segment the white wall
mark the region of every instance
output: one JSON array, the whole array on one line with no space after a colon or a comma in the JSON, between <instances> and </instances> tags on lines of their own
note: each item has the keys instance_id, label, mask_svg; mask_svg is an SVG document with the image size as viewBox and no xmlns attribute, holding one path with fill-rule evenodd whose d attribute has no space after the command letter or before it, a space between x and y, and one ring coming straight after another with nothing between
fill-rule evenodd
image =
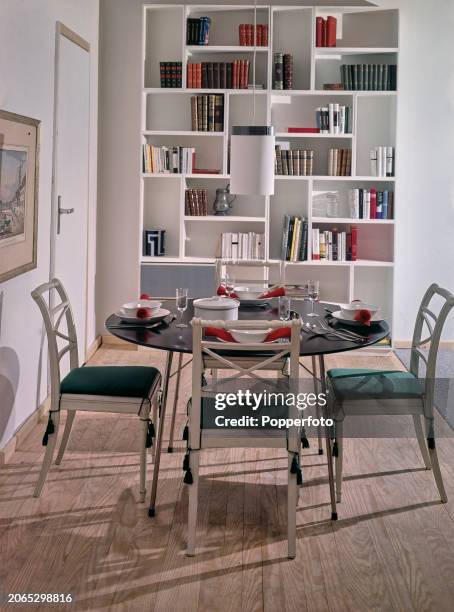
<instances>
[{"instance_id":1,"label":"white wall","mask_svg":"<svg viewBox=\"0 0 454 612\"><path fill-rule=\"evenodd\" d=\"M33 288L49 279L52 150L55 27L57 19L91 43L91 83L92 105L90 145L90 211L89 300L88 342L93 341L95 334L94 305L94 285L96 258L97 131L98 51L99 0L1 0L0 21L0 109L35 118L41 120L39 164L38 262L37 269L0 284L0 448L7 442L22 423L37 407L46 396L47 386L47 370L45 362L40 369L42 319L29 294Z\"/></svg>"},{"instance_id":2,"label":"white wall","mask_svg":"<svg viewBox=\"0 0 454 612\"><path fill-rule=\"evenodd\" d=\"M454 2L450 0L376 0L384 8L399 8L401 12L399 75L400 89L397 143L398 167L397 207L398 211L395 281L395 340L410 340L418 304L427 286L434 281L454 291L454 173L453 169L454 117L454 55L452 51L452 33L454 29ZM98 280L99 295L97 315L98 332L103 333L104 319L122 302L138 293L137 260L139 182L137 171L140 121L141 51L141 0L100 0L100 48L102 71L100 86L100 206ZM446 329L444 339L454 340L454 315ZM288 4L285 0L273 4Z\"/></svg>"}]
</instances>

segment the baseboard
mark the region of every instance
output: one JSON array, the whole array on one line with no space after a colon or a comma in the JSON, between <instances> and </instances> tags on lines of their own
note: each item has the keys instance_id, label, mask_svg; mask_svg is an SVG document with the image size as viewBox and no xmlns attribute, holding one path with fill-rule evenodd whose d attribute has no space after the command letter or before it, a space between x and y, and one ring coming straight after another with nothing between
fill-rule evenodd
<instances>
[{"instance_id":1,"label":"baseboard","mask_svg":"<svg viewBox=\"0 0 454 612\"><path fill-rule=\"evenodd\" d=\"M37 424L43 421L47 415L50 405L50 399L48 396L42 403L22 424L0 451L0 466L8 463L15 451L28 436Z\"/></svg>"},{"instance_id":2,"label":"baseboard","mask_svg":"<svg viewBox=\"0 0 454 612\"><path fill-rule=\"evenodd\" d=\"M88 348L86 352L86 361L89 361L100 347L102 343L102 339L101 335L98 335Z\"/></svg>"},{"instance_id":3,"label":"baseboard","mask_svg":"<svg viewBox=\"0 0 454 612\"><path fill-rule=\"evenodd\" d=\"M394 348L399 349L407 349L411 348L412 344L412 341L408 340L395 340L393 344ZM443 349L454 349L454 341L440 341L439 347Z\"/></svg>"}]
</instances>

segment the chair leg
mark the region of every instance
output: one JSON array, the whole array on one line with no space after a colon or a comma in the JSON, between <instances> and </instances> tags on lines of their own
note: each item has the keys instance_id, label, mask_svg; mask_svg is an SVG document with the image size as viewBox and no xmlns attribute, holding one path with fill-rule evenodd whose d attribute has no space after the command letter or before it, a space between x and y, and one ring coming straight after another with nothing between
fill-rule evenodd
<instances>
[{"instance_id":1,"label":"chair leg","mask_svg":"<svg viewBox=\"0 0 454 612\"><path fill-rule=\"evenodd\" d=\"M158 396L157 393L153 402L152 411L152 419L156 432L158 429ZM156 440L154 440L154 442L151 448L151 453L153 462L155 461L156 451Z\"/></svg>"},{"instance_id":2,"label":"chair leg","mask_svg":"<svg viewBox=\"0 0 454 612\"><path fill-rule=\"evenodd\" d=\"M146 479L147 457L147 444L148 422L148 418L141 418L140 422L141 422L142 433L141 438L140 461L140 476L139 495L139 499L142 504L145 500L146 490Z\"/></svg>"},{"instance_id":3,"label":"chair leg","mask_svg":"<svg viewBox=\"0 0 454 612\"><path fill-rule=\"evenodd\" d=\"M57 456L55 462L56 465L60 465L65 451L66 449L76 412L77 411L71 410L67 412L67 416L64 430L62 438Z\"/></svg>"},{"instance_id":4,"label":"chair leg","mask_svg":"<svg viewBox=\"0 0 454 612\"><path fill-rule=\"evenodd\" d=\"M291 467L294 454L289 452L288 455L288 494L287 498L288 508L288 559L294 559L296 555L296 517L297 495L297 478L296 474L291 472Z\"/></svg>"},{"instance_id":5,"label":"chair leg","mask_svg":"<svg viewBox=\"0 0 454 612\"><path fill-rule=\"evenodd\" d=\"M318 392L317 369L316 357L312 355L312 368L313 376L314 392L317 396ZM319 424L317 427L318 451L319 455L323 455L322 432L322 428ZM320 420L321 413L319 405L317 403L316 408L316 418Z\"/></svg>"},{"instance_id":6,"label":"chair leg","mask_svg":"<svg viewBox=\"0 0 454 612\"><path fill-rule=\"evenodd\" d=\"M189 461L193 479L193 483L189 485L188 516L188 524L187 547L186 556L194 556L196 547L196 528L197 524L198 502L199 467L199 459L200 451L196 450L190 452Z\"/></svg>"},{"instance_id":7,"label":"chair leg","mask_svg":"<svg viewBox=\"0 0 454 612\"><path fill-rule=\"evenodd\" d=\"M176 377L176 383L174 399L173 408L171 419L169 438L168 452L171 453L173 452L173 446L174 434L175 422L177 410L179 395L180 382L181 376L181 370L183 357L183 353L179 353L178 367Z\"/></svg>"},{"instance_id":8,"label":"chair leg","mask_svg":"<svg viewBox=\"0 0 454 612\"><path fill-rule=\"evenodd\" d=\"M330 435L327 427L324 428L325 434L325 442L327 458L329 484L331 507L331 520L337 520L338 518L336 504L334 473L332 458L332 453ZM326 378L324 356L320 354L319 359L319 366L321 386L321 391L326 395L327 391L326 384Z\"/></svg>"},{"instance_id":9,"label":"chair leg","mask_svg":"<svg viewBox=\"0 0 454 612\"><path fill-rule=\"evenodd\" d=\"M57 439L60 419L60 411L51 412L54 429L53 432L48 434L48 439L39 477L34 490L33 497L39 497L40 495L49 470L52 460Z\"/></svg>"},{"instance_id":10,"label":"chair leg","mask_svg":"<svg viewBox=\"0 0 454 612\"><path fill-rule=\"evenodd\" d=\"M443 482L436 449L435 444L435 438L428 439L429 452L433 473L435 480L440 495L441 503L447 503L447 497L444 486Z\"/></svg>"},{"instance_id":11,"label":"chair leg","mask_svg":"<svg viewBox=\"0 0 454 612\"><path fill-rule=\"evenodd\" d=\"M421 417L418 415L413 415L413 421L419 446L423 459L426 469L430 470L432 466L431 463L429 453L427 448L423 429L421 421Z\"/></svg>"},{"instance_id":12,"label":"chair leg","mask_svg":"<svg viewBox=\"0 0 454 612\"><path fill-rule=\"evenodd\" d=\"M336 490L336 499L337 503L341 503L342 487L343 457L343 425L342 421L336 421L335 428L336 426L336 435L335 442L336 446L335 461L335 468Z\"/></svg>"}]
</instances>

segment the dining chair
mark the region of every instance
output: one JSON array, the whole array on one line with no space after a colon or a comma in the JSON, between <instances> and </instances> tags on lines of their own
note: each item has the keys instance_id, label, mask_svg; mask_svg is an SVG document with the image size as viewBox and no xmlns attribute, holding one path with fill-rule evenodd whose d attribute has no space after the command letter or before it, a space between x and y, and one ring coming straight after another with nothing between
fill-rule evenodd
<instances>
[{"instance_id":1,"label":"dining chair","mask_svg":"<svg viewBox=\"0 0 454 612\"><path fill-rule=\"evenodd\" d=\"M73 314L68 296L60 280L54 279L37 287L31 294L41 311L47 336L50 371L50 408L46 430L42 442L46 449L39 477L34 492L35 498L40 495L53 458L59 427L61 410L67 410L67 417L63 434L55 464L60 464L67 445L74 419L77 411L94 412L103 412L138 415L141 422L140 480L140 501L144 502L146 491L146 475L147 451L153 444L154 428L158 418L158 406L160 399L161 376L159 370L153 367L135 366L79 366L77 337ZM61 359L69 352L69 373L62 378Z\"/></svg>"},{"instance_id":2,"label":"dining chair","mask_svg":"<svg viewBox=\"0 0 454 612\"><path fill-rule=\"evenodd\" d=\"M239 427L231 428L217 427L214 421L216 394L232 382L234 386L230 391L241 388L241 379L246 378L246 389L250 389L252 383L259 382L278 384L273 379L261 377L257 372L273 370L282 371L283 364L290 356L290 377L280 377L279 391L297 393L298 383L298 365L300 342L300 319L289 322L273 321L206 321L195 318L192 322L193 330L193 354L192 397L188 404L188 447L183 467L186 472L185 483L189 484L187 555L194 556L196 547L196 531L198 504L199 464L201 451L218 448L281 448L286 450L288 455L288 558L294 558L296 553L296 523L297 485L302 483L300 463L300 432L298 426L292 426L287 429L256 427ZM226 342L222 344L215 340L203 339L203 329L213 326L225 330L275 329L290 328L290 338L286 341L276 341L265 344ZM272 417L285 415L289 418L302 417L297 408L281 405L268 407L261 406L254 416L268 414ZM234 374L208 385L204 375L207 369L235 371ZM252 410L237 405L230 410L239 415L252 414Z\"/></svg>"},{"instance_id":3,"label":"dining chair","mask_svg":"<svg viewBox=\"0 0 454 612\"><path fill-rule=\"evenodd\" d=\"M417 314L411 349L410 371L335 368L327 371L328 409L334 420L334 440L333 451L336 475L336 501L341 502L343 458L343 426L345 417L377 415L379 416L400 415L412 416L417 439L426 469L432 469L437 488L442 502L446 502L447 498L440 470L435 440L434 421L434 392L437 356L442 330L447 317L454 305L454 297L450 292L433 283L427 290L423 298ZM441 300L442 305L437 315L429 307L434 299ZM427 356L421 349L429 345ZM425 423L425 437L421 420ZM426 325L428 335L423 334Z\"/></svg>"}]
</instances>

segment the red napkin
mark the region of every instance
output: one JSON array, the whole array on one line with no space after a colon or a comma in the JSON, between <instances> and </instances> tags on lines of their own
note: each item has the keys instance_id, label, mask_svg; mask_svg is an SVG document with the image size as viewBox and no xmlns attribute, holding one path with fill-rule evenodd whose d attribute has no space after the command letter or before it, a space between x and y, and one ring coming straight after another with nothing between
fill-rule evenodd
<instances>
[{"instance_id":1,"label":"red napkin","mask_svg":"<svg viewBox=\"0 0 454 612\"><path fill-rule=\"evenodd\" d=\"M355 313L354 320L359 322L367 326L371 326L371 319L372 315L370 311L366 309L360 309Z\"/></svg>"},{"instance_id":2,"label":"red napkin","mask_svg":"<svg viewBox=\"0 0 454 612\"><path fill-rule=\"evenodd\" d=\"M139 319L146 319L151 317L152 315L152 309L142 307L137 309L136 316Z\"/></svg>"},{"instance_id":3,"label":"red napkin","mask_svg":"<svg viewBox=\"0 0 454 612\"><path fill-rule=\"evenodd\" d=\"M152 298L151 296L145 293L142 293L140 296L140 300L151 300Z\"/></svg>"},{"instance_id":4,"label":"red napkin","mask_svg":"<svg viewBox=\"0 0 454 612\"><path fill-rule=\"evenodd\" d=\"M205 336L212 336L228 342L236 342L236 341L228 330L220 328L211 327L207 327L205 330ZM280 338L290 338L291 334L290 326L273 330L266 336L264 342L271 342L276 340Z\"/></svg>"},{"instance_id":5,"label":"red napkin","mask_svg":"<svg viewBox=\"0 0 454 612\"><path fill-rule=\"evenodd\" d=\"M277 297L284 296L285 294L285 288L283 287L277 287L273 289L272 290L266 291L259 296L259 299L264 299Z\"/></svg>"},{"instance_id":6,"label":"red napkin","mask_svg":"<svg viewBox=\"0 0 454 612\"><path fill-rule=\"evenodd\" d=\"M220 285L217 290L217 295L222 296L227 294L225 287L222 285ZM230 294L230 297L236 299L238 299L238 297L236 293L232 291Z\"/></svg>"}]
</instances>

